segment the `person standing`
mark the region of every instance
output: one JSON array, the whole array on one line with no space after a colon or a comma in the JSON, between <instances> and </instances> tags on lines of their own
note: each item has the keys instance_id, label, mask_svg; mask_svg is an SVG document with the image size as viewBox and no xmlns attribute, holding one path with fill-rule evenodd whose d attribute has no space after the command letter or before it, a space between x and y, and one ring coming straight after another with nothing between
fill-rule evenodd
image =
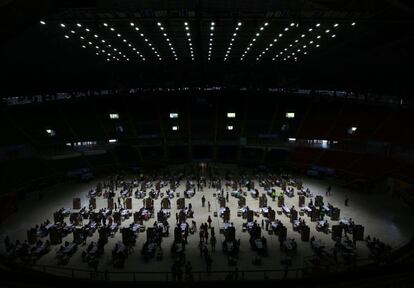
<instances>
[{"instance_id":1,"label":"person standing","mask_svg":"<svg viewBox=\"0 0 414 288\"><path fill-rule=\"evenodd\" d=\"M211 247L211 249L214 253L216 244L216 239L214 235L211 235L210 241Z\"/></svg>"},{"instance_id":2,"label":"person standing","mask_svg":"<svg viewBox=\"0 0 414 288\"><path fill-rule=\"evenodd\" d=\"M347 195L345 197L345 205L347 208L349 200L349 199Z\"/></svg>"},{"instance_id":3,"label":"person standing","mask_svg":"<svg viewBox=\"0 0 414 288\"><path fill-rule=\"evenodd\" d=\"M211 227L212 220L209 214L207 221L209 226L210 229Z\"/></svg>"},{"instance_id":4,"label":"person standing","mask_svg":"<svg viewBox=\"0 0 414 288\"><path fill-rule=\"evenodd\" d=\"M206 200L203 194L201 201L202 199L202 207L205 207L205 202Z\"/></svg>"},{"instance_id":5,"label":"person standing","mask_svg":"<svg viewBox=\"0 0 414 288\"><path fill-rule=\"evenodd\" d=\"M209 200L208 203L208 212L210 212L211 204Z\"/></svg>"},{"instance_id":6,"label":"person standing","mask_svg":"<svg viewBox=\"0 0 414 288\"><path fill-rule=\"evenodd\" d=\"M206 258L206 269L208 274L212 273L211 272L212 264L212 259L210 255L207 255Z\"/></svg>"}]
</instances>

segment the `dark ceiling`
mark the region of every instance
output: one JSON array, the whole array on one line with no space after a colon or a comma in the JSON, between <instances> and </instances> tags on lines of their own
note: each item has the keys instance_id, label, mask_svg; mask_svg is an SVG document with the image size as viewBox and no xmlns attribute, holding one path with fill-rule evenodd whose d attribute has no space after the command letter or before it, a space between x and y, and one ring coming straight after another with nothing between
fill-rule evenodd
<instances>
[{"instance_id":1,"label":"dark ceiling","mask_svg":"<svg viewBox=\"0 0 414 288\"><path fill-rule=\"evenodd\" d=\"M0 91L2 96L16 95L54 90L67 90L91 88L215 86L236 87L295 87L367 91L391 93L403 97L408 97L408 86L411 80L410 73L406 73L412 62L412 30L414 5L409 1L396 0L366 1L330 1L326 0L298 1L158 1L151 0L143 1L122 0L112 1L85 0L79 1L39 1L5 0L0 2L1 35L2 43L0 47L2 68L0 74L2 81Z\"/></svg>"}]
</instances>

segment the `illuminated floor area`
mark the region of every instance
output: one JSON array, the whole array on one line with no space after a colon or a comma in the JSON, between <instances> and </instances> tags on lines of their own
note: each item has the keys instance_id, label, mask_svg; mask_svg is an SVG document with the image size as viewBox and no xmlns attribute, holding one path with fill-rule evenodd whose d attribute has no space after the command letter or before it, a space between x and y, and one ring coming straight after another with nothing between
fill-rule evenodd
<instances>
[{"instance_id":1,"label":"illuminated floor area","mask_svg":"<svg viewBox=\"0 0 414 288\"><path fill-rule=\"evenodd\" d=\"M337 186L333 183L303 177L304 188L309 187L313 195L323 195L325 203L329 203L341 209L341 218L353 218L356 224L362 224L365 228L365 236L371 235L395 247L413 237L413 228L412 211L397 199L393 199L388 195L365 195L347 190ZM87 191L95 185L98 179L86 184L74 183L65 183L47 189L42 200L37 200L37 195L33 195L33 199L26 199L20 207L19 211L4 221L1 226L1 247L5 235L9 235L13 242L17 239L25 240L27 236L26 231L31 227L48 219L53 221L53 212L63 207L72 208L72 199L79 196L82 201L82 206L88 204ZM147 235L143 233L138 235L136 247L126 260L124 269L113 268L111 252L116 242L121 240L121 233L118 231L105 247L105 252L100 259L98 270L103 271L129 271L170 272L173 261L170 250L173 239L173 228L175 224L176 196L172 201L172 215L169 219L170 229L170 236L163 239L162 246L165 254L161 262L154 259L144 263L140 251ZM280 250L277 236L268 234L263 230L262 234L267 238L268 248L268 255L262 258L262 266L256 266L252 264L252 259L258 254L250 248L248 232L242 232L242 224L245 220L237 216L237 199L230 196L228 205L231 211L231 222L234 222L236 229L236 239L241 238L241 244L238 265L239 270L282 269L281 260L286 259L287 255ZM186 201L186 207L190 201L193 206L195 219L198 227L201 222L206 222L208 215L212 217L217 239L217 251L212 253L213 262L211 270L231 270L235 268L227 265L227 256L220 250L224 236L218 232L223 225L222 218L213 218L213 212L218 210L219 204L213 196L214 190L205 188L203 192L197 192L194 197ZM304 266L305 259L314 255L310 247L310 243L301 241L299 233L292 230L292 225L286 215L276 215L285 225L288 229L288 238L295 238L298 245L297 253L292 257L292 268ZM189 236L186 248L186 256L193 266L193 271L206 271L205 262L200 255L198 247L199 239L198 233ZM304 216L311 229L311 236L321 239L328 248L332 248L334 243L330 235L315 231L316 222L310 222L310 218ZM81 261L81 254L87 246L79 246L77 251L72 257L66 267L81 269L90 269L87 264ZM59 246L53 246L51 251L38 260L37 265L57 265L56 252ZM364 242L357 242L357 253L360 258L367 258L368 250ZM258 209L259 202L249 195L245 198L249 207L254 210ZM285 197L285 202L290 208L293 204L298 208L298 195L292 198ZM212 205L210 214L207 207L201 207L201 198L203 194ZM133 198L133 212L141 208L143 204L143 200ZM106 207L107 201L101 197L97 199L97 208ZM324 196L328 184L332 185L332 196ZM268 197L268 205L278 211L277 204ZM92 237L88 238L87 243L98 240L98 231ZM71 242L74 234L70 234L62 240ZM345 194L349 197L349 207L344 206ZM155 211L160 209L160 198L155 203ZM186 183L182 183L177 190L182 193ZM132 217L121 224L126 226L133 221ZM145 223L147 227L152 225L156 218ZM331 226L336 223L327 218ZM254 218L261 222L262 216ZM261 193L264 189L258 188Z\"/></svg>"}]
</instances>

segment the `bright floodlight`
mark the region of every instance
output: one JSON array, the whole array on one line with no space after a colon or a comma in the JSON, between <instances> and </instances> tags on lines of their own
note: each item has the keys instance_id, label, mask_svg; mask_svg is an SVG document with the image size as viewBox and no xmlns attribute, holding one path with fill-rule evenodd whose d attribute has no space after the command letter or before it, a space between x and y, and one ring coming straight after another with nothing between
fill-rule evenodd
<instances>
[{"instance_id":1,"label":"bright floodlight","mask_svg":"<svg viewBox=\"0 0 414 288\"><path fill-rule=\"evenodd\" d=\"M234 112L228 112L227 114L227 118L235 118L236 117L236 113Z\"/></svg>"},{"instance_id":2,"label":"bright floodlight","mask_svg":"<svg viewBox=\"0 0 414 288\"><path fill-rule=\"evenodd\" d=\"M293 112L287 112L286 114L286 118L295 118L295 113Z\"/></svg>"},{"instance_id":3,"label":"bright floodlight","mask_svg":"<svg viewBox=\"0 0 414 288\"><path fill-rule=\"evenodd\" d=\"M117 139L109 139L108 142L111 143L116 143L117 141Z\"/></svg>"},{"instance_id":4,"label":"bright floodlight","mask_svg":"<svg viewBox=\"0 0 414 288\"><path fill-rule=\"evenodd\" d=\"M40 24L45 25L47 23L45 21L41 20L40 19Z\"/></svg>"},{"instance_id":5,"label":"bright floodlight","mask_svg":"<svg viewBox=\"0 0 414 288\"><path fill-rule=\"evenodd\" d=\"M172 119L178 118L178 113L174 112L175 113L171 113L170 112L169 117Z\"/></svg>"},{"instance_id":6,"label":"bright floodlight","mask_svg":"<svg viewBox=\"0 0 414 288\"><path fill-rule=\"evenodd\" d=\"M288 138L289 142L295 142L296 140L296 138Z\"/></svg>"},{"instance_id":7,"label":"bright floodlight","mask_svg":"<svg viewBox=\"0 0 414 288\"><path fill-rule=\"evenodd\" d=\"M178 131L178 129L179 127L175 125L176 126L172 126L172 131Z\"/></svg>"},{"instance_id":8,"label":"bright floodlight","mask_svg":"<svg viewBox=\"0 0 414 288\"><path fill-rule=\"evenodd\" d=\"M231 131L231 129L232 131L234 127L231 125L227 125L227 130Z\"/></svg>"},{"instance_id":9,"label":"bright floodlight","mask_svg":"<svg viewBox=\"0 0 414 288\"><path fill-rule=\"evenodd\" d=\"M46 134L47 132L48 136L55 136L56 134L56 132L54 130L50 129L46 129Z\"/></svg>"},{"instance_id":10,"label":"bright floodlight","mask_svg":"<svg viewBox=\"0 0 414 288\"><path fill-rule=\"evenodd\" d=\"M111 113L110 115L109 113L110 119L119 119L119 114L117 113Z\"/></svg>"}]
</instances>

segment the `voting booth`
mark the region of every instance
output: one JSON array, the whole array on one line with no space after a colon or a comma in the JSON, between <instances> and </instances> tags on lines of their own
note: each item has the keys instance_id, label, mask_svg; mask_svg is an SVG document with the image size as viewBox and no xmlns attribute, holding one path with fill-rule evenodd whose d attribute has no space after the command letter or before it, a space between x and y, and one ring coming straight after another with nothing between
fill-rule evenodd
<instances>
[{"instance_id":1,"label":"voting booth","mask_svg":"<svg viewBox=\"0 0 414 288\"><path fill-rule=\"evenodd\" d=\"M261 194L263 195L259 197L259 208L267 207L267 198L265 194Z\"/></svg>"},{"instance_id":2,"label":"voting booth","mask_svg":"<svg viewBox=\"0 0 414 288\"><path fill-rule=\"evenodd\" d=\"M37 230L33 228L27 231L27 239L29 244L35 244L37 241Z\"/></svg>"},{"instance_id":3,"label":"voting booth","mask_svg":"<svg viewBox=\"0 0 414 288\"><path fill-rule=\"evenodd\" d=\"M120 212L114 212L113 215L114 222L119 225L121 224L121 216Z\"/></svg>"},{"instance_id":4,"label":"voting booth","mask_svg":"<svg viewBox=\"0 0 414 288\"><path fill-rule=\"evenodd\" d=\"M303 186L303 184L302 180L298 179L296 181L296 186L298 190L301 190Z\"/></svg>"},{"instance_id":5,"label":"voting booth","mask_svg":"<svg viewBox=\"0 0 414 288\"><path fill-rule=\"evenodd\" d=\"M340 225L333 225L331 229L332 229L332 239L336 241L339 237L339 239L342 238L342 226Z\"/></svg>"},{"instance_id":6,"label":"voting booth","mask_svg":"<svg viewBox=\"0 0 414 288\"><path fill-rule=\"evenodd\" d=\"M308 226L304 226L303 228L302 226L301 233L301 240L304 241L309 241L310 235L310 227Z\"/></svg>"},{"instance_id":7,"label":"voting booth","mask_svg":"<svg viewBox=\"0 0 414 288\"><path fill-rule=\"evenodd\" d=\"M340 217L340 209L338 208L333 208L331 212L331 220L336 221L338 221Z\"/></svg>"},{"instance_id":8,"label":"voting booth","mask_svg":"<svg viewBox=\"0 0 414 288\"><path fill-rule=\"evenodd\" d=\"M72 223L76 226L78 226L80 223L82 219L79 214L80 213L71 213L69 218L71 223Z\"/></svg>"},{"instance_id":9,"label":"voting booth","mask_svg":"<svg viewBox=\"0 0 414 288\"><path fill-rule=\"evenodd\" d=\"M229 210L225 210L223 214L223 221L225 222L229 222L230 220L230 212Z\"/></svg>"},{"instance_id":10,"label":"voting booth","mask_svg":"<svg viewBox=\"0 0 414 288\"><path fill-rule=\"evenodd\" d=\"M163 198L161 202L161 208L164 209L171 209L171 203L169 198Z\"/></svg>"},{"instance_id":11,"label":"voting booth","mask_svg":"<svg viewBox=\"0 0 414 288\"><path fill-rule=\"evenodd\" d=\"M123 228L121 229L122 237L122 241L124 245L129 246L134 246L136 242L136 237L131 229L127 228Z\"/></svg>"},{"instance_id":12,"label":"voting booth","mask_svg":"<svg viewBox=\"0 0 414 288\"><path fill-rule=\"evenodd\" d=\"M225 231L225 240L228 241L235 241L235 227L228 227Z\"/></svg>"},{"instance_id":13,"label":"voting booth","mask_svg":"<svg viewBox=\"0 0 414 288\"><path fill-rule=\"evenodd\" d=\"M285 239L286 241L287 235L287 228L285 226L281 226L283 227L280 227L278 235L280 243L281 241L282 243Z\"/></svg>"},{"instance_id":14,"label":"voting booth","mask_svg":"<svg viewBox=\"0 0 414 288\"><path fill-rule=\"evenodd\" d=\"M270 221L274 221L275 219L276 214L275 210L271 209L270 211L269 209L268 216L268 217Z\"/></svg>"},{"instance_id":15,"label":"voting booth","mask_svg":"<svg viewBox=\"0 0 414 288\"><path fill-rule=\"evenodd\" d=\"M245 207L246 205L246 198L242 196L241 196L238 201L238 207L241 208Z\"/></svg>"},{"instance_id":16,"label":"voting booth","mask_svg":"<svg viewBox=\"0 0 414 288\"><path fill-rule=\"evenodd\" d=\"M108 198L107 202L108 204L108 208L110 209L114 209L114 199L112 198Z\"/></svg>"},{"instance_id":17,"label":"voting booth","mask_svg":"<svg viewBox=\"0 0 414 288\"><path fill-rule=\"evenodd\" d=\"M160 210L157 214L157 221L159 222L163 222L165 219L166 221L164 213L161 211Z\"/></svg>"},{"instance_id":18,"label":"voting booth","mask_svg":"<svg viewBox=\"0 0 414 288\"><path fill-rule=\"evenodd\" d=\"M73 209L81 209L81 199L79 198L73 198Z\"/></svg>"},{"instance_id":19,"label":"voting booth","mask_svg":"<svg viewBox=\"0 0 414 288\"><path fill-rule=\"evenodd\" d=\"M125 199L125 203L126 209L132 209L132 198L129 197Z\"/></svg>"},{"instance_id":20,"label":"voting booth","mask_svg":"<svg viewBox=\"0 0 414 288\"><path fill-rule=\"evenodd\" d=\"M299 197L299 204L298 202L299 206L300 207L306 206L305 205L305 196L301 195Z\"/></svg>"},{"instance_id":21,"label":"voting booth","mask_svg":"<svg viewBox=\"0 0 414 288\"><path fill-rule=\"evenodd\" d=\"M75 230L74 228L73 234L73 238L75 243L79 244L83 243L84 239L84 237L83 230L80 228L76 228Z\"/></svg>"},{"instance_id":22,"label":"voting booth","mask_svg":"<svg viewBox=\"0 0 414 288\"><path fill-rule=\"evenodd\" d=\"M364 227L361 225L354 225L353 230L353 241L364 241Z\"/></svg>"},{"instance_id":23,"label":"voting booth","mask_svg":"<svg viewBox=\"0 0 414 288\"><path fill-rule=\"evenodd\" d=\"M176 202L177 204L177 208L178 210L186 208L185 207L185 199L183 198L179 198L179 200L178 198Z\"/></svg>"},{"instance_id":24,"label":"voting booth","mask_svg":"<svg viewBox=\"0 0 414 288\"><path fill-rule=\"evenodd\" d=\"M151 210L153 209L153 206L154 200L150 198L146 198L142 201L144 201L144 205L146 209Z\"/></svg>"},{"instance_id":25,"label":"voting booth","mask_svg":"<svg viewBox=\"0 0 414 288\"><path fill-rule=\"evenodd\" d=\"M98 231L99 237L99 238L102 242L106 244L108 241L108 229L105 227L101 227L101 229L100 227Z\"/></svg>"},{"instance_id":26,"label":"voting booth","mask_svg":"<svg viewBox=\"0 0 414 288\"><path fill-rule=\"evenodd\" d=\"M320 210L314 207L311 212L311 220L312 222L319 221L320 217Z\"/></svg>"},{"instance_id":27,"label":"voting booth","mask_svg":"<svg viewBox=\"0 0 414 288\"><path fill-rule=\"evenodd\" d=\"M298 216L298 212L296 210L292 209L291 208L290 215L290 219L293 224L293 221L297 220Z\"/></svg>"},{"instance_id":28,"label":"voting booth","mask_svg":"<svg viewBox=\"0 0 414 288\"><path fill-rule=\"evenodd\" d=\"M251 210L250 209L247 213L247 222L253 222L254 212Z\"/></svg>"},{"instance_id":29,"label":"voting booth","mask_svg":"<svg viewBox=\"0 0 414 288\"><path fill-rule=\"evenodd\" d=\"M96 209L96 199L97 198L93 197L89 199L89 205L93 208L91 209Z\"/></svg>"},{"instance_id":30,"label":"voting booth","mask_svg":"<svg viewBox=\"0 0 414 288\"><path fill-rule=\"evenodd\" d=\"M49 234L50 240L50 244L54 245L61 244L62 242L62 238L60 232L54 227L50 229Z\"/></svg>"},{"instance_id":31,"label":"voting booth","mask_svg":"<svg viewBox=\"0 0 414 288\"><path fill-rule=\"evenodd\" d=\"M224 197L223 197L221 198L220 199L220 208L225 208L226 206L226 201Z\"/></svg>"},{"instance_id":32,"label":"voting booth","mask_svg":"<svg viewBox=\"0 0 414 288\"><path fill-rule=\"evenodd\" d=\"M146 231L147 241L151 241L153 239L155 232L154 228L153 227L149 227Z\"/></svg>"},{"instance_id":33,"label":"voting booth","mask_svg":"<svg viewBox=\"0 0 414 288\"><path fill-rule=\"evenodd\" d=\"M281 188L284 192L286 190L287 184L286 180L282 179L281 186Z\"/></svg>"},{"instance_id":34,"label":"voting booth","mask_svg":"<svg viewBox=\"0 0 414 288\"><path fill-rule=\"evenodd\" d=\"M133 216L134 222L135 223L139 223L140 221L140 213L138 212L134 212Z\"/></svg>"},{"instance_id":35,"label":"voting booth","mask_svg":"<svg viewBox=\"0 0 414 288\"><path fill-rule=\"evenodd\" d=\"M317 195L316 197L315 195L315 201L314 205L318 207L322 207L323 205L323 197L321 195Z\"/></svg>"},{"instance_id":36,"label":"voting booth","mask_svg":"<svg viewBox=\"0 0 414 288\"><path fill-rule=\"evenodd\" d=\"M278 207L282 207L284 204L284 196L278 196Z\"/></svg>"},{"instance_id":37,"label":"voting booth","mask_svg":"<svg viewBox=\"0 0 414 288\"><path fill-rule=\"evenodd\" d=\"M181 210L179 213L179 223L185 223L186 221L186 217L187 219L185 212Z\"/></svg>"},{"instance_id":38,"label":"voting booth","mask_svg":"<svg viewBox=\"0 0 414 288\"><path fill-rule=\"evenodd\" d=\"M177 243L181 243L182 239L182 233L180 228L179 227L175 227L174 232L174 242Z\"/></svg>"}]
</instances>

